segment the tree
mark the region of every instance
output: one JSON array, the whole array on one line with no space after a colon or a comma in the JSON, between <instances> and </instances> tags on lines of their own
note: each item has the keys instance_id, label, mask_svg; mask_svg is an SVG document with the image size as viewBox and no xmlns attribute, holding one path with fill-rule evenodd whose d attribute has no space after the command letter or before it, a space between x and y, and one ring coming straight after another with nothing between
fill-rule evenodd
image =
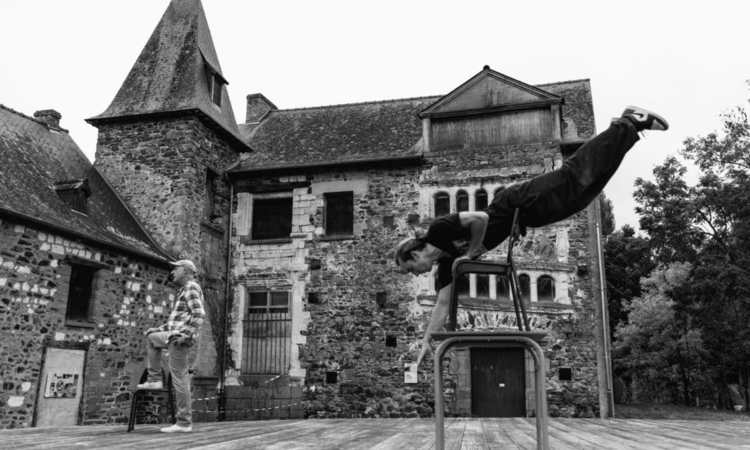
<instances>
[{"instance_id":1,"label":"tree","mask_svg":"<svg viewBox=\"0 0 750 450\"><path fill-rule=\"evenodd\" d=\"M745 395L750 379L748 364L750 357L750 332L747 327L750 320L750 124L744 108L737 108L722 115L724 133L712 133L706 136L686 139L681 153L684 158L695 163L701 173L698 183L690 187L685 180L686 168L673 156L654 170L655 182L637 179L635 196L640 206L636 210L641 216L641 227L648 235L658 263L688 262L692 268L686 283L664 292L672 301L677 319L700 329L703 342L709 356L703 374L712 377L718 387L737 382Z\"/></svg>"},{"instance_id":2,"label":"tree","mask_svg":"<svg viewBox=\"0 0 750 450\"><path fill-rule=\"evenodd\" d=\"M628 323L627 307L632 299L641 295L641 278L648 276L655 267L648 237L642 236L636 236L635 231L630 225L624 225L621 229L612 233L607 239L604 246L606 279L607 285L609 322L612 338L618 323Z\"/></svg>"},{"instance_id":3,"label":"tree","mask_svg":"<svg viewBox=\"0 0 750 450\"><path fill-rule=\"evenodd\" d=\"M611 200L607 198L603 191L599 197L601 214L602 232L603 237L606 238L612 234L615 230L614 208Z\"/></svg>"},{"instance_id":4,"label":"tree","mask_svg":"<svg viewBox=\"0 0 750 450\"><path fill-rule=\"evenodd\" d=\"M692 394L696 384L701 385L703 380L701 372L695 369L705 357L700 331L690 326L690 321L676 314L670 292L684 285L690 277L690 265L686 263L673 263L672 265L654 270L652 274L642 282L643 294L624 306L629 318L628 323L619 323L615 333L617 339L614 343L615 367L629 380L634 400L649 399L672 404L681 396L688 407L692 402Z\"/></svg>"}]
</instances>

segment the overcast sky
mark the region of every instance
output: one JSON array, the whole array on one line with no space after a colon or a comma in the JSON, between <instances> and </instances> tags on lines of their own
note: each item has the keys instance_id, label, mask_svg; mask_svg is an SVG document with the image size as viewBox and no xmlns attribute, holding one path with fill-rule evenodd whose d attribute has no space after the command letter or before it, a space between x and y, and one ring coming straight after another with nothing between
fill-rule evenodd
<instances>
[{"instance_id":1,"label":"overcast sky","mask_svg":"<svg viewBox=\"0 0 750 450\"><path fill-rule=\"evenodd\" d=\"M453 0L297 1L202 0L238 123L244 120L246 95L261 92L281 109L447 94L486 66L531 85L586 78L591 80L597 131L602 131L629 103L654 110L670 121L669 132L652 132L633 149L605 191L614 204L617 228L627 223L638 227L632 196L636 177L652 178L652 168L682 147L684 138L705 135L721 128L720 113L735 106L745 105L750 94L745 81L750 79L750 36L747 25L750 1L560 1ZM111 102L168 5L169 0L0 0L0 41L2 45L0 72L0 103L30 116L39 109L54 109L62 114L62 124L90 159L94 159L97 131L83 120L102 113Z\"/></svg>"}]
</instances>

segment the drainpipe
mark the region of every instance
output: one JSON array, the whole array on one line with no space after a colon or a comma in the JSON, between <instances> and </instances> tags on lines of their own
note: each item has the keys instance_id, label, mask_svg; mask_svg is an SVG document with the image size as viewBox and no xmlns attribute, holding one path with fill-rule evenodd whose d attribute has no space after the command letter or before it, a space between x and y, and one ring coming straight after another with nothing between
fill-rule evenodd
<instances>
[{"instance_id":1,"label":"drainpipe","mask_svg":"<svg viewBox=\"0 0 750 450\"><path fill-rule=\"evenodd\" d=\"M224 177L230 188L228 220L226 231L226 248L227 252L226 265L226 275L224 304L224 322L222 342L221 368L219 386L219 396L218 421L224 421L226 417L226 391L227 349L229 333L229 316L230 312L229 307L230 303L229 299L231 280L231 257L232 253L231 244L231 237L233 221L232 207L233 205L233 184L230 179L227 172L224 172Z\"/></svg>"},{"instance_id":2,"label":"drainpipe","mask_svg":"<svg viewBox=\"0 0 750 450\"><path fill-rule=\"evenodd\" d=\"M601 310L602 330L603 336L602 343L604 352L604 356L607 400L608 404L608 418L615 418L611 356L610 333L609 327L605 272L603 250L603 239L601 227L601 219L600 196L594 201L596 221L597 253L599 265Z\"/></svg>"}]
</instances>

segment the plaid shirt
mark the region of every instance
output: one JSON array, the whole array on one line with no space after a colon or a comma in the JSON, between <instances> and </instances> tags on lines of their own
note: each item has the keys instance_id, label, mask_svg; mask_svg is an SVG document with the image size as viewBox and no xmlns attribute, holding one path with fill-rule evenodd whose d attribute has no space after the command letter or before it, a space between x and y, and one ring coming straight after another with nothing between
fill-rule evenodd
<instances>
[{"instance_id":1,"label":"plaid shirt","mask_svg":"<svg viewBox=\"0 0 750 450\"><path fill-rule=\"evenodd\" d=\"M186 285L181 288L174 306L167 323L159 327L163 331L168 331L170 336L177 334L182 334L195 339L205 316L203 304L203 294L199 285L194 281L189 281Z\"/></svg>"}]
</instances>

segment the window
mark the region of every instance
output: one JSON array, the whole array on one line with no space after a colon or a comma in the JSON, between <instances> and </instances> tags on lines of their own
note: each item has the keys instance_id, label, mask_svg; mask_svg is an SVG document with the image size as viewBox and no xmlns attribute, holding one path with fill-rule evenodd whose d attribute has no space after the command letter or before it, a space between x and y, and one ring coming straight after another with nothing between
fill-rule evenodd
<instances>
[{"instance_id":1,"label":"window","mask_svg":"<svg viewBox=\"0 0 750 450\"><path fill-rule=\"evenodd\" d=\"M469 197L466 191L461 190L457 193L456 202L457 212L469 211Z\"/></svg>"},{"instance_id":2,"label":"window","mask_svg":"<svg viewBox=\"0 0 750 450\"><path fill-rule=\"evenodd\" d=\"M353 192L339 192L337 193L328 193L324 194L325 202L325 230L326 236L332 237L339 236L353 236Z\"/></svg>"},{"instance_id":3,"label":"window","mask_svg":"<svg viewBox=\"0 0 750 450\"><path fill-rule=\"evenodd\" d=\"M289 239L292 227L292 199L291 195L285 194L285 196L277 196L270 198L260 198L254 199L253 206L252 231L252 240L280 239Z\"/></svg>"},{"instance_id":4,"label":"window","mask_svg":"<svg viewBox=\"0 0 750 450\"><path fill-rule=\"evenodd\" d=\"M488 197L487 192L483 189L481 189L476 192L475 197L475 211L480 211L485 209L488 205Z\"/></svg>"},{"instance_id":5,"label":"window","mask_svg":"<svg viewBox=\"0 0 750 450\"><path fill-rule=\"evenodd\" d=\"M497 275L496 291L497 299L500 300L510 300L510 286L508 277L503 275Z\"/></svg>"},{"instance_id":6,"label":"window","mask_svg":"<svg viewBox=\"0 0 750 450\"><path fill-rule=\"evenodd\" d=\"M549 276L545 275L538 278L537 283L537 289L538 301L554 301L555 297L555 283L553 278Z\"/></svg>"},{"instance_id":7,"label":"window","mask_svg":"<svg viewBox=\"0 0 750 450\"><path fill-rule=\"evenodd\" d=\"M485 274L476 274L476 296L479 298L489 298L490 294L490 286L489 275Z\"/></svg>"},{"instance_id":8,"label":"window","mask_svg":"<svg viewBox=\"0 0 750 450\"><path fill-rule=\"evenodd\" d=\"M518 277L519 279L519 283L520 295L524 301L531 302L530 283L530 279L529 275L523 274Z\"/></svg>"},{"instance_id":9,"label":"window","mask_svg":"<svg viewBox=\"0 0 750 450\"><path fill-rule=\"evenodd\" d=\"M434 204L435 216L436 218L450 213L450 198L448 194L444 192L440 192L434 196Z\"/></svg>"},{"instance_id":10,"label":"window","mask_svg":"<svg viewBox=\"0 0 750 450\"><path fill-rule=\"evenodd\" d=\"M249 291L246 298L246 313L243 322L243 353L241 369L242 374L263 375L276 375L288 373L291 357L291 332L290 291Z\"/></svg>"},{"instance_id":11,"label":"window","mask_svg":"<svg viewBox=\"0 0 750 450\"><path fill-rule=\"evenodd\" d=\"M212 82L211 83L211 94L212 100L217 106L221 106L223 87L223 83L221 79L217 74L213 74L211 78Z\"/></svg>"},{"instance_id":12,"label":"window","mask_svg":"<svg viewBox=\"0 0 750 450\"><path fill-rule=\"evenodd\" d=\"M289 313L289 291L269 291L265 292L249 292L248 315L271 313Z\"/></svg>"},{"instance_id":13,"label":"window","mask_svg":"<svg viewBox=\"0 0 750 450\"><path fill-rule=\"evenodd\" d=\"M69 289L68 294L68 302L66 314L66 323L75 325L90 323L91 319L91 303L94 279L97 271L97 268L76 264L71 264L71 272Z\"/></svg>"},{"instance_id":14,"label":"window","mask_svg":"<svg viewBox=\"0 0 750 450\"><path fill-rule=\"evenodd\" d=\"M458 295L461 296L470 296L470 279L469 274L464 274L459 277L457 281Z\"/></svg>"}]
</instances>

